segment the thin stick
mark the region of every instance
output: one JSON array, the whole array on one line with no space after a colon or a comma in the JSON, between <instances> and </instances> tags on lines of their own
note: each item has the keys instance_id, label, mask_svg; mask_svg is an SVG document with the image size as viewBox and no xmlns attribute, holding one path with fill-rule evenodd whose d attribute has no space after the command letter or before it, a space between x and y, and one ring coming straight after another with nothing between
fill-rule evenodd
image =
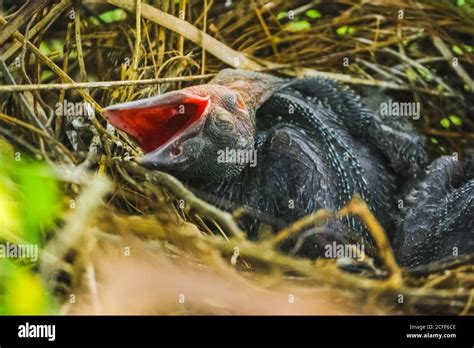
<instances>
[{"instance_id":1,"label":"thin stick","mask_svg":"<svg viewBox=\"0 0 474 348\"><path fill-rule=\"evenodd\" d=\"M23 36L20 32L16 31L13 35L15 39L23 43L27 42L26 43L27 46L33 53L42 63L46 65L56 74L63 80L67 81L70 83L74 83L74 80L68 75L57 65L48 57L42 53L39 49ZM87 93L82 90L77 91L85 100L94 105L95 109L103 116L103 108L91 97ZM94 126L99 129L102 134L108 134L99 122L95 119L93 119ZM6 23L6 20L0 16L0 24Z\"/></svg>"},{"instance_id":2,"label":"thin stick","mask_svg":"<svg viewBox=\"0 0 474 348\"><path fill-rule=\"evenodd\" d=\"M148 183L160 184L167 188L174 196L185 200L186 204L189 204L196 212L212 219L220 225L228 233L238 239L243 239L245 234L238 226L230 213L221 210L197 197L194 193L189 190L177 179L167 173L156 171L148 171L135 163L125 162L128 171L139 174L145 178Z\"/></svg>"},{"instance_id":3,"label":"thin stick","mask_svg":"<svg viewBox=\"0 0 474 348\"><path fill-rule=\"evenodd\" d=\"M135 8L136 14L136 28L135 45L134 49L133 66L133 70L137 72L140 55L141 41L141 0L136 0L136 4Z\"/></svg>"},{"instance_id":4,"label":"thin stick","mask_svg":"<svg viewBox=\"0 0 474 348\"><path fill-rule=\"evenodd\" d=\"M16 92L40 90L68 90L73 89L96 88L107 88L119 86L144 85L162 84L166 83L181 82L186 82L210 78L216 75L214 74L203 74L205 75L200 75L177 77L160 78L139 80L117 81L84 82L82 83L64 83L48 84L26 85L4 86L0 86L0 93L5 92Z\"/></svg>"},{"instance_id":5,"label":"thin stick","mask_svg":"<svg viewBox=\"0 0 474 348\"><path fill-rule=\"evenodd\" d=\"M327 209L320 209L316 213L308 215L304 217L287 227L278 232L271 240L271 244L275 245L280 242L292 235L303 230L304 229L313 225L318 222L324 221L334 214Z\"/></svg>"},{"instance_id":6,"label":"thin stick","mask_svg":"<svg viewBox=\"0 0 474 348\"><path fill-rule=\"evenodd\" d=\"M464 82L470 88L471 92L474 92L474 82L471 78L468 73L460 64L461 63L455 64L453 62L454 56L450 50L447 46L442 40L442 39L437 36L432 36L431 38L433 43L438 50L443 56L450 64L453 69Z\"/></svg>"},{"instance_id":7,"label":"thin stick","mask_svg":"<svg viewBox=\"0 0 474 348\"><path fill-rule=\"evenodd\" d=\"M383 228L372 213L364 200L358 197L354 197L347 205L338 212L338 216L357 215L365 223L375 242L380 256L391 276L389 280L394 287L399 287L402 282L402 273L396 261L393 251Z\"/></svg>"},{"instance_id":8,"label":"thin stick","mask_svg":"<svg viewBox=\"0 0 474 348\"><path fill-rule=\"evenodd\" d=\"M78 12L77 11L74 24L75 38L77 54L77 60L79 65L80 79L82 81L87 81L87 74L85 65L84 61L84 57L83 53L81 35L81 30L80 26L81 22L80 13Z\"/></svg>"},{"instance_id":9,"label":"thin stick","mask_svg":"<svg viewBox=\"0 0 474 348\"><path fill-rule=\"evenodd\" d=\"M178 15L179 18L185 20L186 16L186 0L179 0L179 4ZM178 37L178 51L180 56L183 56L184 54L184 39L183 35L180 34Z\"/></svg>"},{"instance_id":10,"label":"thin stick","mask_svg":"<svg viewBox=\"0 0 474 348\"><path fill-rule=\"evenodd\" d=\"M201 67L201 74L205 74L206 66L206 48L203 44L202 50ZM203 32L206 33L207 25L207 19L208 13L207 15L208 7L207 0L204 0L204 7L203 28Z\"/></svg>"},{"instance_id":11,"label":"thin stick","mask_svg":"<svg viewBox=\"0 0 474 348\"><path fill-rule=\"evenodd\" d=\"M4 120L4 121L16 124L50 140L57 146L61 149L64 154L74 163L76 162L75 158L65 146L54 137L48 133L42 130L37 128L26 122L24 122L14 117L5 114L0 112L0 119Z\"/></svg>"},{"instance_id":12,"label":"thin stick","mask_svg":"<svg viewBox=\"0 0 474 348\"><path fill-rule=\"evenodd\" d=\"M5 25L1 28L0 35L0 47L23 25L30 19L33 14L42 10L49 2L49 0L40 0L30 3L21 9L12 20L7 23L1 23Z\"/></svg>"}]
</instances>

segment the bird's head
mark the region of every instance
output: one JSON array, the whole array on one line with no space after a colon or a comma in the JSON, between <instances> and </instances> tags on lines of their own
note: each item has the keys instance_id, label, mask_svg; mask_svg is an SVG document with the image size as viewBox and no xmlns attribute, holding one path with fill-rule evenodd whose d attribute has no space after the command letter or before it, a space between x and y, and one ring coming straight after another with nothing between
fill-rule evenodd
<instances>
[{"instance_id":1,"label":"bird's head","mask_svg":"<svg viewBox=\"0 0 474 348\"><path fill-rule=\"evenodd\" d=\"M111 124L134 138L146 154L138 161L147 168L165 171L184 179L200 179L213 180L226 179L239 174L246 164L235 161L219 161L219 154L226 149L251 151L254 146L255 122L252 108L248 107L240 94L231 88L215 84L207 84L187 88L140 100L109 106L104 113Z\"/></svg>"}]
</instances>

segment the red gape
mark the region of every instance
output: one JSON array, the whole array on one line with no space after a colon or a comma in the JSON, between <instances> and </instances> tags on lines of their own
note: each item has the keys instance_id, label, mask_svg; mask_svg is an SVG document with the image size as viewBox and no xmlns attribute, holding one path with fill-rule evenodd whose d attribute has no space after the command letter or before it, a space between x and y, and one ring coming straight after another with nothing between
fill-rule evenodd
<instances>
[{"instance_id":1,"label":"red gape","mask_svg":"<svg viewBox=\"0 0 474 348\"><path fill-rule=\"evenodd\" d=\"M107 111L107 115L108 119L113 126L122 130L136 139L143 150L147 153L155 150L175 136L179 134L202 117L209 103L210 99L197 96L183 98L182 102L165 105L160 105L141 108L134 108L111 110Z\"/></svg>"}]
</instances>

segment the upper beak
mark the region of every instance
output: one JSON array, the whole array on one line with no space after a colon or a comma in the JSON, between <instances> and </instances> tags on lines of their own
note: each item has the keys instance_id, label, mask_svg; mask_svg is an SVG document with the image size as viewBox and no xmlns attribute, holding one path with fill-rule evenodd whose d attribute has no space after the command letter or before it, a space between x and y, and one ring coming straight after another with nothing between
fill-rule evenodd
<instances>
[{"instance_id":1,"label":"upper beak","mask_svg":"<svg viewBox=\"0 0 474 348\"><path fill-rule=\"evenodd\" d=\"M157 96L137 100L129 102L121 103L112 105L105 108L106 115L115 111L130 110L134 110L147 108L161 106L180 104L188 98L193 99L197 97L199 98L203 98L187 92L182 90L168 92Z\"/></svg>"},{"instance_id":2,"label":"upper beak","mask_svg":"<svg viewBox=\"0 0 474 348\"><path fill-rule=\"evenodd\" d=\"M194 124L202 119L210 102L209 96L202 96L190 93L183 90L166 93L158 96L135 101L118 104L110 106L105 109L105 115L109 121L113 126L122 130L136 139L143 150L147 153L151 153L181 136L182 133L187 133L188 128L191 128Z\"/></svg>"}]
</instances>

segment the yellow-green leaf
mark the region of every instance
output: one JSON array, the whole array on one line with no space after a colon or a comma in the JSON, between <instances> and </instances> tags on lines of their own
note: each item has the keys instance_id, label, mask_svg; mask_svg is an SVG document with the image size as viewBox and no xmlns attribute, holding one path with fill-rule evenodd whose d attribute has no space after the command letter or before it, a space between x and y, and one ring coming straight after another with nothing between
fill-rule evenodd
<instances>
[{"instance_id":1,"label":"yellow-green leaf","mask_svg":"<svg viewBox=\"0 0 474 348\"><path fill-rule=\"evenodd\" d=\"M356 32L356 28L355 27L344 25L346 26L339 27L336 31L337 34L341 36L348 34L352 34Z\"/></svg>"},{"instance_id":2,"label":"yellow-green leaf","mask_svg":"<svg viewBox=\"0 0 474 348\"><path fill-rule=\"evenodd\" d=\"M7 313L5 314L20 315L33 315L48 314L48 296L38 275L30 273L29 271L16 267L13 275L7 278L4 300L4 306L6 307Z\"/></svg>"},{"instance_id":3,"label":"yellow-green leaf","mask_svg":"<svg viewBox=\"0 0 474 348\"><path fill-rule=\"evenodd\" d=\"M18 202L14 198L14 186L12 181L6 176L0 174L0 239L11 240L11 236L19 236L21 230L20 226L20 215Z\"/></svg>"},{"instance_id":4,"label":"yellow-green leaf","mask_svg":"<svg viewBox=\"0 0 474 348\"><path fill-rule=\"evenodd\" d=\"M451 122L452 123L456 126L458 126L462 125L462 121L458 116L454 115L451 115L450 114L449 119Z\"/></svg>"},{"instance_id":5,"label":"yellow-green leaf","mask_svg":"<svg viewBox=\"0 0 474 348\"><path fill-rule=\"evenodd\" d=\"M406 75L409 80L411 81L415 81L417 79L417 75L415 71L411 68L408 68L406 71Z\"/></svg>"},{"instance_id":6,"label":"yellow-green leaf","mask_svg":"<svg viewBox=\"0 0 474 348\"><path fill-rule=\"evenodd\" d=\"M305 13L306 16L312 19L316 19L321 17L321 13L317 10L315 9L309 9L311 10L307 10Z\"/></svg>"},{"instance_id":7,"label":"yellow-green leaf","mask_svg":"<svg viewBox=\"0 0 474 348\"><path fill-rule=\"evenodd\" d=\"M464 44L462 45L465 51L469 53L472 53L474 51L474 47L466 44Z\"/></svg>"},{"instance_id":8,"label":"yellow-green leaf","mask_svg":"<svg viewBox=\"0 0 474 348\"><path fill-rule=\"evenodd\" d=\"M23 231L23 235L26 240L31 243L40 243L42 239L41 233L43 229L52 226L59 211L60 203L60 193L58 184L54 178L49 168L42 164L25 164L16 169L15 175L19 185L20 191L18 199L21 208Z\"/></svg>"},{"instance_id":9,"label":"yellow-green leaf","mask_svg":"<svg viewBox=\"0 0 474 348\"><path fill-rule=\"evenodd\" d=\"M463 55L463 52L460 46L457 45L453 45L452 47L452 51L458 55Z\"/></svg>"},{"instance_id":10,"label":"yellow-green leaf","mask_svg":"<svg viewBox=\"0 0 474 348\"><path fill-rule=\"evenodd\" d=\"M450 122L448 118L443 118L442 120L441 118L440 124L442 127L448 129L450 126Z\"/></svg>"},{"instance_id":11,"label":"yellow-green leaf","mask_svg":"<svg viewBox=\"0 0 474 348\"><path fill-rule=\"evenodd\" d=\"M300 21L291 22L286 25L286 29L293 32L306 30L310 28L310 24L308 21L304 20L300 20Z\"/></svg>"},{"instance_id":12,"label":"yellow-green leaf","mask_svg":"<svg viewBox=\"0 0 474 348\"><path fill-rule=\"evenodd\" d=\"M99 17L103 22L108 23L112 23L124 20L126 17L126 13L124 10L120 9L116 9L114 10L108 11L103 13L99 15Z\"/></svg>"},{"instance_id":13,"label":"yellow-green leaf","mask_svg":"<svg viewBox=\"0 0 474 348\"><path fill-rule=\"evenodd\" d=\"M279 11L281 12L278 12L277 17L278 21L279 20L286 18L288 16L287 12L283 11Z\"/></svg>"}]
</instances>

